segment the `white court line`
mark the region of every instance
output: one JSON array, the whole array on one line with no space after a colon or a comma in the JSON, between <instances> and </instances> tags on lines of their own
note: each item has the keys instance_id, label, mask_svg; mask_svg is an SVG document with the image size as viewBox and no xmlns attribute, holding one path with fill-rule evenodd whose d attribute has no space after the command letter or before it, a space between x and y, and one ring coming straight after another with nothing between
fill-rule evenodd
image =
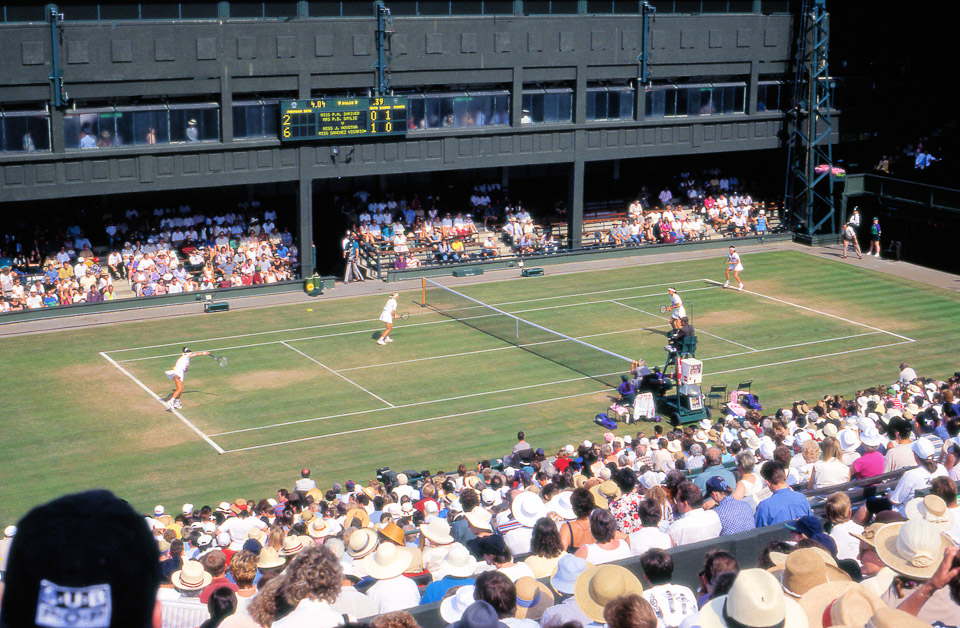
<instances>
[{"instance_id":1,"label":"white court line","mask_svg":"<svg viewBox=\"0 0 960 628\"><path fill-rule=\"evenodd\" d=\"M339 369L339 372L358 370L405 364L416 362L465 356L527 347L560 342L564 342L563 339L529 343L518 345L512 345L488 349L471 351L449 354L437 355L385 363L380 363ZM636 328L599 333L570 337L579 340L602 336L637 332ZM669 325L648 326L644 329L653 329L663 327L669 327Z\"/></svg>"},{"instance_id":2,"label":"white court line","mask_svg":"<svg viewBox=\"0 0 960 628\"><path fill-rule=\"evenodd\" d=\"M765 364L744 367L720 371L711 371L710 376L736 372L782 365L817 359L826 358L889 347L916 342L914 339L904 341L856 349L794 359Z\"/></svg>"},{"instance_id":3,"label":"white court line","mask_svg":"<svg viewBox=\"0 0 960 628\"><path fill-rule=\"evenodd\" d=\"M449 419L483 413L558 401L607 392L607 389L602 390L565 396L555 397L550 399L513 404L480 410L475 410L435 417L428 418L344 431L328 434L318 435L278 442L245 447L228 450L224 453L233 453L308 441L379 430L409 425Z\"/></svg>"},{"instance_id":4,"label":"white court line","mask_svg":"<svg viewBox=\"0 0 960 628\"><path fill-rule=\"evenodd\" d=\"M542 387L564 384L620 374L619 372L601 374L594 376L582 376L542 383L468 394L458 396L398 405L393 409L402 409L471 398ZM280 423L239 429L216 433L211 436L220 436L252 431L256 431L291 425L329 420L339 418L383 411L391 409L392 408L376 408L369 410L363 410L333 415L288 421Z\"/></svg>"},{"instance_id":5,"label":"white court line","mask_svg":"<svg viewBox=\"0 0 960 628\"><path fill-rule=\"evenodd\" d=\"M294 342L369 333L382 330L382 327L299 337L285 340L285 342ZM611 300L598 300L592 301L520 310L509 314L519 314L574 307L593 305L615 302ZM486 314L478 316L464 317L456 320L447 318L442 320L405 324L400 328L407 328L443 324L448 324L459 321L465 321L498 316L500 314ZM264 346L282 343L282 339L269 341L214 348L215 351L223 351ZM178 357L182 354L178 352L173 354L166 354L117 360L122 363ZM662 295L658 294L642 295L620 298L624 299L636 299ZM684 292L691 292L695 290L710 290L714 288L698 288ZM637 309L623 304L619 304L632 309ZM296 328L284 331L298 331ZM482 309L479 305L475 309ZM196 344L200 340L189 344ZM235 337L243 337L242 334Z\"/></svg>"},{"instance_id":6,"label":"white court line","mask_svg":"<svg viewBox=\"0 0 960 628\"><path fill-rule=\"evenodd\" d=\"M366 388L355 382L338 372L334 370L310 356L295 348L283 341L280 342L280 343L323 368L370 395L392 408L396 407L393 404L372 392Z\"/></svg>"},{"instance_id":7,"label":"white court line","mask_svg":"<svg viewBox=\"0 0 960 628\"><path fill-rule=\"evenodd\" d=\"M701 361L706 361L715 360L738 356L749 355L756 353L772 351L784 349L836 341L861 337L869 335L876 335L882 332L876 332L872 331L859 334L824 339L769 348L761 349L757 349L752 351L740 352L711 357L701 358Z\"/></svg>"},{"instance_id":8,"label":"white court line","mask_svg":"<svg viewBox=\"0 0 960 628\"><path fill-rule=\"evenodd\" d=\"M113 359L104 352L100 352L100 355L107 360L149 394L162 405L166 408L167 404L160 397L136 377L121 366ZM172 408L167 408L171 412L212 447L219 454L223 454L224 450L216 443L199 429L180 412L176 409Z\"/></svg>"},{"instance_id":9,"label":"white court line","mask_svg":"<svg viewBox=\"0 0 960 628\"><path fill-rule=\"evenodd\" d=\"M182 345L221 341L263 335L292 332L336 326L380 321L377 317L373 319L362 319L293 328L255 332L210 338L190 340L143 346L110 350L105 352L109 354ZM579 293L516 301L489 304L496 307L544 300L586 296L611 292L634 290L678 284L703 282L702 278L668 283L644 285L631 287ZM662 295L658 293L634 297L622 297L626 298L642 298ZM431 314L433 312L425 312L421 314L411 314L411 316L419 316ZM132 360L120 360L120 362L130 361ZM274 341L266 344L272 344L278 341ZM247 346L260 346L258 345L243 345ZM600 303L605 301L596 301ZM295 339L290 341L301 340Z\"/></svg>"},{"instance_id":10,"label":"white court line","mask_svg":"<svg viewBox=\"0 0 960 628\"><path fill-rule=\"evenodd\" d=\"M704 334L721 340L725 342L745 348L752 352L758 350L752 347L722 337L704 330L698 327L695 332L698 334ZM628 305L617 300L612 300L611 302L624 307L664 320L671 320L665 317L642 310L633 306Z\"/></svg>"},{"instance_id":11,"label":"white court line","mask_svg":"<svg viewBox=\"0 0 960 628\"><path fill-rule=\"evenodd\" d=\"M916 340L905 336L856 321L801 305L749 290L736 291L742 292L763 298L811 312L836 319L848 323L859 326L896 337L908 342L916 342ZM702 280L719 286L723 285L718 281L707 279Z\"/></svg>"}]
</instances>

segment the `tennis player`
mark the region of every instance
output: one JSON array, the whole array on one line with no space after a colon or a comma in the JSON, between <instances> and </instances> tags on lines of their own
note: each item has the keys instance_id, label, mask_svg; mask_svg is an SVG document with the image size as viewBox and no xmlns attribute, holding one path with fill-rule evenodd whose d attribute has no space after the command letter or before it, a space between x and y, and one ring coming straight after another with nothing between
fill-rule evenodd
<instances>
[{"instance_id":1,"label":"tennis player","mask_svg":"<svg viewBox=\"0 0 960 628\"><path fill-rule=\"evenodd\" d=\"M673 330L679 330L682 324L681 319L687 316L686 314L682 299L674 287L669 287L668 291L671 300L671 304L667 309L668 312L672 312L671 323Z\"/></svg>"},{"instance_id":2,"label":"tennis player","mask_svg":"<svg viewBox=\"0 0 960 628\"><path fill-rule=\"evenodd\" d=\"M743 290L743 284L738 273L743 270L743 267L739 255L736 250L735 246L729 246L728 265L725 276L727 278L722 288L728 288L730 285L730 272L733 271L735 278L739 284L738 290Z\"/></svg>"},{"instance_id":3,"label":"tennis player","mask_svg":"<svg viewBox=\"0 0 960 628\"><path fill-rule=\"evenodd\" d=\"M190 361L192 357L209 355L209 351L193 352L184 346L182 354L177 360L172 370L166 371L167 377L174 380L175 384L175 390L171 395L167 403L168 409L182 409L180 398L183 392L185 375L190 365Z\"/></svg>"},{"instance_id":4,"label":"tennis player","mask_svg":"<svg viewBox=\"0 0 960 628\"><path fill-rule=\"evenodd\" d=\"M379 318L385 325L385 329L378 340L376 344L384 345L389 342L394 342L390 335L393 325L393 320L396 314L397 306L397 299L400 293L393 292L385 305Z\"/></svg>"}]
</instances>

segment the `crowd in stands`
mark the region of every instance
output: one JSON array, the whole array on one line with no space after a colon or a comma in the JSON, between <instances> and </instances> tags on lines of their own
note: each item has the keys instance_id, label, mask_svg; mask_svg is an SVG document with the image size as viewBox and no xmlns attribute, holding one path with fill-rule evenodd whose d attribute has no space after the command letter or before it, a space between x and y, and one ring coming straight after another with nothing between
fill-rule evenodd
<instances>
[{"instance_id":1,"label":"crowd in stands","mask_svg":"<svg viewBox=\"0 0 960 628\"><path fill-rule=\"evenodd\" d=\"M647 187L642 187L638 197L628 206L627 217L611 228L597 228L587 240L597 246L610 245L617 247L640 246L646 244L666 244L707 239L711 229L722 237L742 237L750 235L764 236L769 228L762 204L755 201L736 177L723 175L719 169L708 169L698 178L687 172L680 173L674 182L673 190L669 184L654 198Z\"/></svg>"},{"instance_id":2,"label":"crowd in stands","mask_svg":"<svg viewBox=\"0 0 960 628\"><path fill-rule=\"evenodd\" d=\"M601 441L566 445L551 457L518 434L516 445L501 459L448 473L378 471L376 479L320 488L305 467L291 489L282 488L269 498L229 500L214 507L185 504L171 515L162 504L144 518L105 490L71 495L39 507L5 530L0 555L6 590L0 605L0 624L8 628L63 625L147 626L155 605L199 610L205 620L163 620L166 627L334 626L364 621L374 628L419 625L407 611L437 601L442 622L464 628L600 627L625 628L886 626L960 626L960 566L955 566L960 535L957 483L960 478L960 372L944 382L921 377L905 363L894 383L859 391L850 399L828 394L812 405L802 401L767 415L731 407L721 420L672 429L659 424L633 435L604 434ZM671 549L783 523L784 537L767 544L755 566L719 548L705 552L697 591L675 581ZM868 479L864 497L851 500L850 479ZM63 623L70 612L79 614L87 623Z\"/></svg>"},{"instance_id":3,"label":"crowd in stands","mask_svg":"<svg viewBox=\"0 0 960 628\"><path fill-rule=\"evenodd\" d=\"M276 226L277 212L254 201L240 203L235 210L222 211L208 217L185 204L175 208L157 208L148 213L131 209L105 224L104 232L93 244L78 224L68 226L59 242L42 252L36 241L27 258L18 242L13 242L19 253L9 259L0 251L0 312L114 300L120 296L115 281L124 281L135 296L171 294L237 286L273 283L295 278L299 252L289 228Z\"/></svg>"}]
</instances>

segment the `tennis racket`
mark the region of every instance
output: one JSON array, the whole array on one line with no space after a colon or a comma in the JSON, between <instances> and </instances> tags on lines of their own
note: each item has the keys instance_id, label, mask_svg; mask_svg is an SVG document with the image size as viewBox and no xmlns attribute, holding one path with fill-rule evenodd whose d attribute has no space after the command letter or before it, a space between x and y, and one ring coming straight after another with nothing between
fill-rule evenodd
<instances>
[{"instance_id":1,"label":"tennis racket","mask_svg":"<svg viewBox=\"0 0 960 628\"><path fill-rule=\"evenodd\" d=\"M668 309L668 306L664 305L661 305L660 309L660 313L663 314L667 313Z\"/></svg>"},{"instance_id":2,"label":"tennis racket","mask_svg":"<svg viewBox=\"0 0 960 628\"><path fill-rule=\"evenodd\" d=\"M220 367L226 367L229 365L229 361L226 357L210 354L212 358L216 360L216 361Z\"/></svg>"},{"instance_id":3,"label":"tennis racket","mask_svg":"<svg viewBox=\"0 0 960 628\"><path fill-rule=\"evenodd\" d=\"M405 321L409 319L410 315L408 311L404 311L398 316L401 320Z\"/></svg>"}]
</instances>

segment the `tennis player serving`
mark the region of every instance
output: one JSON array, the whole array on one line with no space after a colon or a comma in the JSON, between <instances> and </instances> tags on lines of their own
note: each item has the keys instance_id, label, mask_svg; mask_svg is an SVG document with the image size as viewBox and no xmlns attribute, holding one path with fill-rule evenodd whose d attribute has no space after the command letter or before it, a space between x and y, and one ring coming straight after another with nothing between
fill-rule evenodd
<instances>
[{"instance_id":1,"label":"tennis player serving","mask_svg":"<svg viewBox=\"0 0 960 628\"><path fill-rule=\"evenodd\" d=\"M671 304L667 309L668 312L672 312L671 323L673 330L679 330L682 325L681 319L685 317L686 314L682 299L674 287L669 287L668 291L671 300Z\"/></svg>"},{"instance_id":2,"label":"tennis player serving","mask_svg":"<svg viewBox=\"0 0 960 628\"><path fill-rule=\"evenodd\" d=\"M393 292L385 305L379 318L385 325L385 329L376 343L380 345L384 345L389 342L394 342L390 335L393 325L393 321L397 308L397 299L400 293Z\"/></svg>"},{"instance_id":3,"label":"tennis player serving","mask_svg":"<svg viewBox=\"0 0 960 628\"><path fill-rule=\"evenodd\" d=\"M722 288L728 288L730 285L730 272L733 271L735 278L739 284L738 290L743 291L743 283L738 273L743 270L743 268L739 255L734 246L730 246L729 248L728 263L725 276L726 280Z\"/></svg>"},{"instance_id":4,"label":"tennis player serving","mask_svg":"<svg viewBox=\"0 0 960 628\"><path fill-rule=\"evenodd\" d=\"M172 370L166 371L167 377L174 380L175 384L175 389L171 395L167 403L168 409L182 409L180 398L183 392L185 375L190 365L190 361L192 357L210 355L209 351L193 352L184 346L182 354L177 360Z\"/></svg>"}]
</instances>

